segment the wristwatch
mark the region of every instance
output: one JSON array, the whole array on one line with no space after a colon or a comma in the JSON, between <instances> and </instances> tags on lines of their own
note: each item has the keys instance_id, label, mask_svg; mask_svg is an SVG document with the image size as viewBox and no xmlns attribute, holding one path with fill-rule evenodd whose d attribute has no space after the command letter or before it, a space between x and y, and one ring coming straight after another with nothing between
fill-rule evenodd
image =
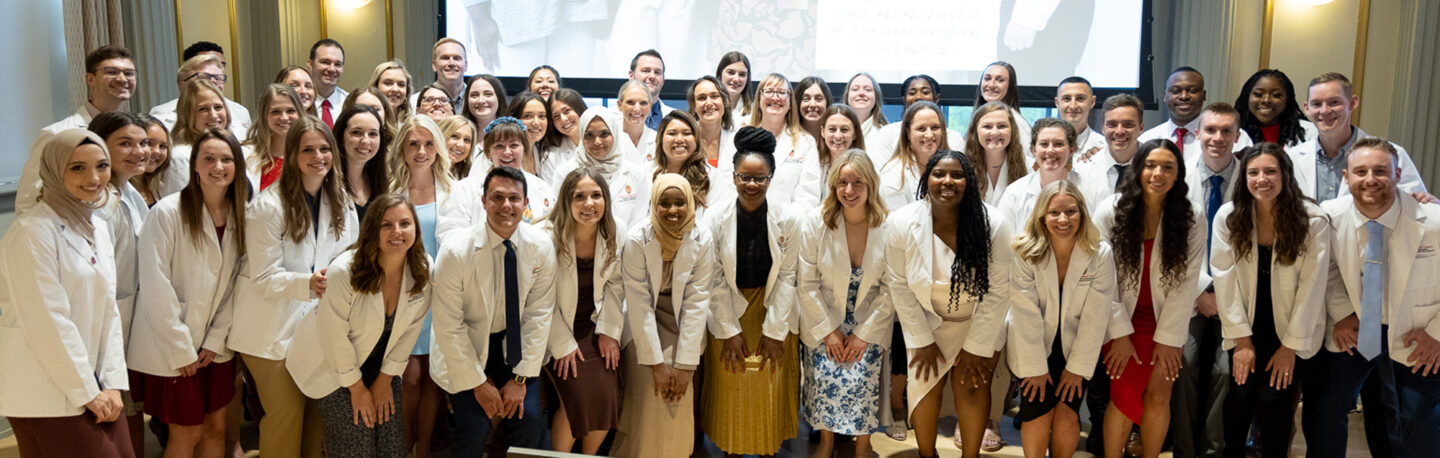
<instances>
[{"instance_id":1,"label":"wristwatch","mask_svg":"<svg viewBox=\"0 0 1440 458\"><path fill-rule=\"evenodd\" d=\"M515 374L517 375L514 375L513 381L522 385L526 383L528 379L528 377L521 375Z\"/></svg>"}]
</instances>

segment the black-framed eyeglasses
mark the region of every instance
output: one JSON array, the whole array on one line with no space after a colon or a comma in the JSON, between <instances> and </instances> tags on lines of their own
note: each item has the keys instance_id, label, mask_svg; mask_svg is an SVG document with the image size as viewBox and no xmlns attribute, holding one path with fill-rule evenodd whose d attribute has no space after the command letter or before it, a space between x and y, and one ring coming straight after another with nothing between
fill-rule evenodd
<instances>
[{"instance_id":1,"label":"black-framed eyeglasses","mask_svg":"<svg viewBox=\"0 0 1440 458\"><path fill-rule=\"evenodd\" d=\"M742 183L748 183L762 185L768 183L772 176L773 175L752 175L735 172L734 177Z\"/></svg>"}]
</instances>

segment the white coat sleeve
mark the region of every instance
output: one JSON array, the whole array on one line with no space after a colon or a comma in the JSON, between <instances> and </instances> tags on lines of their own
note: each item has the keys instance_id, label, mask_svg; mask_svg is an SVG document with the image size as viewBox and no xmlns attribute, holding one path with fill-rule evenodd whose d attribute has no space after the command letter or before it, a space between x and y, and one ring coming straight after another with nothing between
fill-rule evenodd
<instances>
[{"instance_id":1,"label":"white coat sleeve","mask_svg":"<svg viewBox=\"0 0 1440 458\"><path fill-rule=\"evenodd\" d=\"M655 292L651 290L650 271L648 273L642 234L636 233L627 238L623 246L621 269L624 283L626 312L627 321L632 330L633 342L639 364L648 366L663 363L664 359L661 343L659 339L655 304ZM658 271L653 275L661 275Z\"/></svg>"},{"instance_id":2,"label":"white coat sleeve","mask_svg":"<svg viewBox=\"0 0 1440 458\"><path fill-rule=\"evenodd\" d=\"M550 334L555 305L555 250L547 241L533 245L539 249L534 253L537 269L533 274L533 279L529 290L526 294L526 303L522 305L522 360L515 368L514 373L528 377L538 377L545 359L547 345Z\"/></svg>"},{"instance_id":3,"label":"white coat sleeve","mask_svg":"<svg viewBox=\"0 0 1440 458\"><path fill-rule=\"evenodd\" d=\"M823 255L822 249L825 227L823 221L818 218L810 218L799 240L797 267L797 308L800 324L800 333L809 341L822 343L827 335L839 328L839 324L830 314L821 287L821 268L818 264Z\"/></svg>"},{"instance_id":4,"label":"white coat sleeve","mask_svg":"<svg viewBox=\"0 0 1440 458\"><path fill-rule=\"evenodd\" d=\"M351 286L351 273L348 266L341 267L332 265L329 271L327 293L318 301L316 330L323 357L332 365L341 387L348 387L361 380L360 363L357 359L357 352L350 338L352 327L351 321L355 303L363 300Z\"/></svg>"},{"instance_id":5,"label":"white coat sleeve","mask_svg":"<svg viewBox=\"0 0 1440 458\"><path fill-rule=\"evenodd\" d=\"M1025 378L1047 374L1046 360L1048 352L1043 343L1045 328L1044 312L1040 308L1040 293L1036 273L1036 266L1027 261L1016 257L1012 269L1010 302L1012 318L1009 324L1008 341L1008 360L1011 370L1016 377Z\"/></svg>"},{"instance_id":6,"label":"white coat sleeve","mask_svg":"<svg viewBox=\"0 0 1440 458\"><path fill-rule=\"evenodd\" d=\"M470 339L468 331L470 326L481 326L488 331L489 323L466 323L464 293L467 287L478 289L479 285L465 285L472 273L473 261L468 254L468 246L460 244L443 244L434 269L431 301L433 341L432 346L444 361L444 374L435 373L438 365L432 364L432 377L445 380L442 386L453 393L471 389L486 382L482 352Z\"/></svg>"},{"instance_id":7,"label":"white coat sleeve","mask_svg":"<svg viewBox=\"0 0 1440 458\"><path fill-rule=\"evenodd\" d=\"M183 230L177 219L156 214L157 218L149 218L142 228L138 242L139 280L141 289L147 292L144 301L137 302L136 308L145 315L150 328L143 330L157 335L154 341L165 346L164 360L170 369L177 370L198 360L196 343L192 341L191 332L184 320L188 305L180 302L171 276L174 265L175 243L184 243L188 237L181 237L178 231Z\"/></svg>"},{"instance_id":8,"label":"white coat sleeve","mask_svg":"<svg viewBox=\"0 0 1440 458\"><path fill-rule=\"evenodd\" d=\"M265 299L275 301L287 300L304 301L314 298L309 286L311 272L289 272L283 265L285 237L284 232L284 218L278 205L265 201L263 195L247 214L247 232L246 237L249 274Z\"/></svg>"},{"instance_id":9,"label":"white coat sleeve","mask_svg":"<svg viewBox=\"0 0 1440 458\"><path fill-rule=\"evenodd\" d=\"M714 250L702 245L695 263L695 268L691 275L690 280L684 287L684 300L676 309L681 318L679 329L679 340L676 345L675 365L693 367L698 366L706 345L706 317L709 313L712 296L709 289L714 282L714 274L718 269L714 255Z\"/></svg>"},{"instance_id":10,"label":"white coat sleeve","mask_svg":"<svg viewBox=\"0 0 1440 458\"><path fill-rule=\"evenodd\" d=\"M1309 222L1309 231L1305 241L1307 245L1301 258L1294 261L1300 264L1300 276L1289 323L1286 330L1279 330L1282 344L1304 357L1317 351L1323 342L1323 329L1325 317L1324 305L1329 261L1330 257L1329 244L1322 242L1330 239L1331 228L1328 219L1321 217L1310 217Z\"/></svg>"},{"instance_id":11,"label":"white coat sleeve","mask_svg":"<svg viewBox=\"0 0 1440 458\"><path fill-rule=\"evenodd\" d=\"M885 236L886 262L884 283L890 298L893 312L899 319L907 348L921 348L935 343L933 333L921 301L910 288L908 283L909 263L918 261L923 258L915 251L919 249L902 233L909 228L902 224L895 224L888 229ZM899 348L891 351L901 351Z\"/></svg>"},{"instance_id":12,"label":"white coat sleeve","mask_svg":"<svg viewBox=\"0 0 1440 458\"><path fill-rule=\"evenodd\" d=\"M1076 336L1067 359L1066 371L1089 378L1093 375L1106 336L1106 321L1111 317L1111 312L1119 303L1119 294L1112 253L1106 244L1097 253L1100 258L1088 291L1088 296L1083 307Z\"/></svg>"},{"instance_id":13,"label":"white coat sleeve","mask_svg":"<svg viewBox=\"0 0 1440 458\"><path fill-rule=\"evenodd\" d=\"M1214 234L1211 239L1210 256L1209 260L1215 291L1218 315L1222 325L1222 337L1228 340L1251 336L1253 332L1248 303L1241 291L1242 280L1239 271L1239 266L1234 246L1229 242L1230 232L1225 222L1233 207L1227 206L1221 208L1215 216ZM1258 256L1252 252L1250 256Z\"/></svg>"},{"instance_id":14,"label":"white coat sleeve","mask_svg":"<svg viewBox=\"0 0 1440 458\"><path fill-rule=\"evenodd\" d=\"M18 233L5 234L3 250L7 263L5 276L13 303L18 327L45 372L42 376L50 378L75 406L83 406L100 394L101 388L90 366L88 353L77 326L70 318L74 307L97 307L93 304L71 304L60 281L62 273L56 261L60 254L58 227L45 227L41 224L15 224L9 231ZM110 308L117 309L112 301ZM96 228L97 235L102 229Z\"/></svg>"},{"instance_id":15,"label":"white coat sleeve","mask_svg":"<svg viewBox=\"0 0 1440 458\"><path fill-rule=\"evenodd\" d=\"M1185 272L1186 276L1173 291L1167 291L1163 306L1157 310L1155 338L1155 343L1183 349L1187 339L1189 329L1188 324L1194 310L1194 304L1199 294L1198 281L1193 279L1202 274L1202 264L1205 260L1208 234L1205 230L1204 215L1197 212L1193 220L1187 243L1188 252Z\"/></svg>"},{"instance_id":16,"label":"white coat sleeve","mask_svg":"<svg viewBox=\"0 0 1440 458\"><path fill-rule=\"evenodd\" d=\"M798 318L796 314L796 291L798 256L800 232L797 228L799 223L795 218L785 217L776 225L781 229L780 240L781 256L777 260L780 264L776 280L776 284L771 286L776 289L773 303L767 308L761 332L768 338L783 342L794 328L798 327Z\"/></svg>"}]
</instances>

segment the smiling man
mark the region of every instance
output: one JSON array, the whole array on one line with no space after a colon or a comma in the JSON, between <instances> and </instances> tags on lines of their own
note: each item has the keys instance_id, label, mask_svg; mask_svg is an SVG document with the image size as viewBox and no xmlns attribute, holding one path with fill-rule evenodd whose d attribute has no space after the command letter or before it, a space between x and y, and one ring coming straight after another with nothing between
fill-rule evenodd
<instances>
[{"instance_id":1,"label":"smiling man","mask_svg":"<svg viewBox=\"0 0 1440 458\"><path fill-rule=\"evenodd\" d=\"M1095 131L1088 124L1091 112L1095 104L1095 98L1091 84L1087 79L1079 76L1071 76L1061 81L1057 88L1057 92L1054 102L1060 117L1072 126L1077 134L1075 141L1077 147L1076 152L1083 155L1089 155L1104 149L1106 144L1103 134L1094 135Z\"/></svg>"},{"instance_id":2,"label":"smiling man","mask_svg":"<svg viewBox=\"0 0 1440 458\"><path fill-rule=\"evenodd\" d=\"M1167 138L1176 143L1181 149L1188 162L1199 154L1200 147L1198 137L1199 127L1199 115L1206 101L1205 78L1196 68L1182 66L1171 72L1167 80L1164 101L1169 119L1164 123L1144 132L1139 138L1140 143L1158 138Z\"/></svg>"},{"instance_id":3,"label":"smiling man","mask_svg":"<svg viewBox=\"0 0 1440 458\"><path fill-rule=\"evenodd\" d=\"M432 70L436 75L436 84L445 90L451 101L453 113L463 113L464 101L465 76L468 66L466 59L466 49L458 40L446 37L439 40L432 46ZM418 107L419 93L417 92L411 96L410 104Z\"/></svg>"},{"instance_id":4,"label":"smiling man","mask_svg":"<svg viewBox=\"0 0 1440 458\"><path fill-rule=\"evenodd\" d=\"M665 65L658 51L650 49L639 53L632 59L628 75L629 79L642 82L649 89L652 96L651 111L645 122L646 127L656 130L664 116L675 109L664 105L659 97L665 81Z\"/></svg>"},{"instance_id":5,"label":"smiling man","mask_svg":"<svg viewBox=\"0 0 1440 458\"><path fill-rule=\"evenodd\" d=\"M520 170L508 166L491 169L484 179L485 223L473 226L464 236L444 245L438 257L432 295L434 341L436 365L431 368L436 383L448 392L455 417L452 452L457 456L482 456L496 421L504 425L505 445L533 448L540 447L546 423L539 401L539 378L554 309L555 250L546 232L522 220L527 205L526 178Z\"/></svg>"},{"instance_id":6,"label":"smiling man","mask_svg":"<svg viewBox=\"0 0 1440 458\"><path fill-rule=\"evenodd\" d=\"M228 78L226 72L226 61L221 47L213 42L199 41L186 48L182 54L183 61L176 75L177 87L182 90L187 83L200 79L210 80L224 93ZM250 112L242 105L226 97L225 105L230 118L230 129L238 139L244 139L251 123ZM160 120L169 131L176 124L178 98L176 98L151 108L149 114Z\"/></svg>"},{"instance_id":7,"label":"smiling man","mask_svg":"<svg viewBox=\"0 0 1440 458\"><path fill-rule=\"evenodd\" d=\"M307 63L314 80L316 95L316 111L327 126L333 126L334 120L339 114L340 109L349 93L338 85L343 74L345 59L343 48L339 42L330 38L323 38L312 45Z\"/></svg>"},{"instance_id":8,"label":"smiling man","mask_svg":"<svg viewBox=\"0 0 1440 458\"><path fill-rule=\"evenodd\" d=\"M1296 179L1306 197L1322 202L1346 195L1351 191L1343 185L1342 176L1347 157L1357 140L1368 136L1363 130L1352 124L1351 115L1359 107L1360 99L1354 92L1351 82L1343 75L1331 72L1322 74L1311 80L1304 108L1318 131L1318 136L1286 150L1294 163ZM1422 202L1434 200L1433 196L1426 195L1427 189L1419 176L1415 165L1407 151L1398 145L1393 145L1397 153L1399 172L1398 188L1419 198Z\"/></svg>"}]
</instances>

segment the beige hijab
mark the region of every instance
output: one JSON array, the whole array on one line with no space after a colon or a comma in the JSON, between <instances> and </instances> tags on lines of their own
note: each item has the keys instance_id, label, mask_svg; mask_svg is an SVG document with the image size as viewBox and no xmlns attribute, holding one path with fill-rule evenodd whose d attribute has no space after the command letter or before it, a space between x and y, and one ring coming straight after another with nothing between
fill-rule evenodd
<instances>
[{"instance_id":1,"label":"beige hijab","mask_svg":"<svg viewBox=\"0 0 1440 458\"><path fill-rule=\"evenodd\" d=\"M88 239L93 240L93 226L91 222L91 216L94 209L102 207L104 202L89 203L79 200L65 188L65 171L75 149L87 142L98 146L109 160L109 153L104 140L94 133L83 129L68 129L52 136L44 147L39 176L42 183L42 189L39 200L49 206L65 222L76 227Z\"/></svg>"},{"instance_id":2,"label":"beige hijab","mask_svg":"<svg viewBox=\"0 0 1440 458\"><path fill-rule=\"evenodd\" d=\"M695 223L696 200L688 181L680 174L666 173L658 175L653 183L650 202L651 206L651 220L657 238L661 244L662 252L662 259L666 261L673 261L684 238L693 228ZM683 220L677 225L663 220L657 208L660 197L665 191L672 188L679 189L685 196L687 208L687 213Z\"/></svg>"}]
</instances>

